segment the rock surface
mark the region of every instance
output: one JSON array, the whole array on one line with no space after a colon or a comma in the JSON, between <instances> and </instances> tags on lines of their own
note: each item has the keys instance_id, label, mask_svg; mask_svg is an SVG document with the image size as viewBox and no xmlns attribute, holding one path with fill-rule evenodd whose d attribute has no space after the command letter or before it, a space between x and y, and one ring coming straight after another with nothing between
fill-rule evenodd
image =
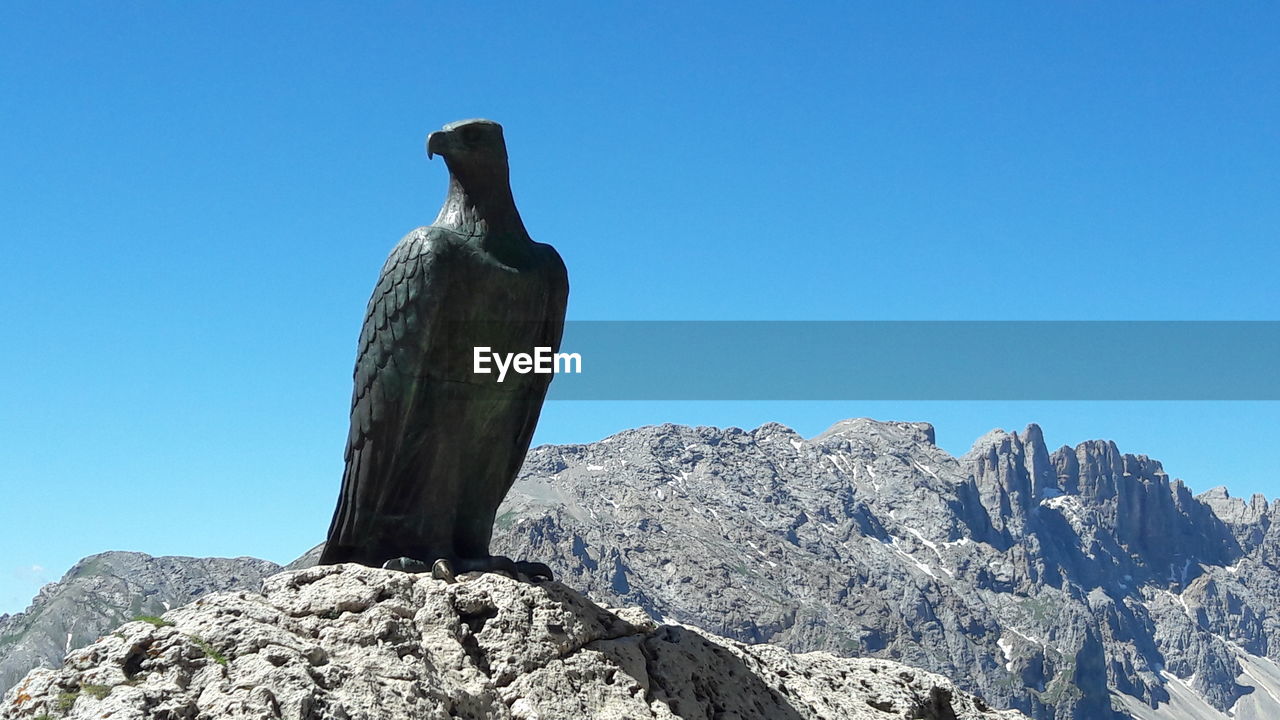
<instances>
[{"instance_id":1,"label":"rock surface","mask_svg":"<svg viewBox=\"0 0 1280 720\"><path fill-rule=\"evenodd\" d=\"M4 696L0 718L297 718L357 720L380 718L618 718L729 718L889 720L969 720L1023 717L1015 712L991 710L944 678L887 661L839 658L822 652L796 656L773 646L748 646L676 625L658 625L638 609L611 612L558 583L527 583L496 575L472 575L455 584L393 571L343 565L289 571L266 580L262 594L240 591L217 593L165 614L163 623L131 622L86 648L69 653L63 668L35 670Z\"/></svg>"},{"instance_id":2,"label":"rock surface","mask_svg":"<svg viewBox=\"0 0 1280 720\"><path fill-rule=\"evenodd\" d=\"M158 615L209 592L239 588L258 588L265 577L281 570L278 564L254 558L231 558L154 557L135 552L107 552L83 558L58 581L44 586L25 612L0 618L0 693L8 689L32 668L54 666L69 650L83 646L124 622L141 615Z\"/></svg>"}]
</instances>

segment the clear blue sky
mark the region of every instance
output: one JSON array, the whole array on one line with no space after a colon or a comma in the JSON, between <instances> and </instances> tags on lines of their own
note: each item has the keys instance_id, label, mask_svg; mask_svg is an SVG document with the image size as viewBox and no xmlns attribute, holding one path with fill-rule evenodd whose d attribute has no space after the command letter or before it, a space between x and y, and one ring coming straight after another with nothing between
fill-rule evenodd
<instances>
[{"instance_id":1,"label":"clear blue sky","mask_svg":"<svg viewBox=\"0 0 1280 720\"><path fill-rule=\"evenodd\" d=\"M286 562L324 536L338 488L355 339L370 289L386 252L408 229L432 221L444 193L445 167L423 156L425 134L450 120L483 115L506 125L516 198L534 238L557 245L571 272L573 319L1276 319L1280 168L1280 6L1264 3L707 3L39 3L0 4L0 377L0 611L15 611L79 557L111 548L194 555L254 555ZM665 421L750 427L775 419L810 435L847 416L934 421L942 446L960 453L984 430L1040 422L1053 445L1103 437L1156 457L1198 491L1223 482L1238 493L1278 494L1274 455L1280 412L1275 403L560 403L545 409L538 442L592 441L628 426Z\"/></svg>"}]
</instances>

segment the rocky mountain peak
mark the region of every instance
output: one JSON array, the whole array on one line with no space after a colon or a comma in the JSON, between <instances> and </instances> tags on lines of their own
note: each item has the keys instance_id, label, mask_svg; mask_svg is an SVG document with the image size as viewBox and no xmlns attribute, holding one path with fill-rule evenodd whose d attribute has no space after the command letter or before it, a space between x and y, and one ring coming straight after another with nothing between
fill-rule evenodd
<instances>
[{"instance_id":1,"label":"rocky mountain peak","mask_svg":"<svg viewBox=\"0 0 1280 720\"><path fill-rule=\"evenodd\" d=\"M1169 479L1160 462L1143 455L1121 453L1113 441L1094 440L1078 444L1073 451L1078 472L1066 480L1077 485L1079 493L1095 501L1104 501L1129 491L1133 483L1155 483L1167 490ZM1060 469L1064 467L1065 461L1056 459L1055 463Z\"/></svg>"},{"instance_id":2,"label":"rocky mountain peak","mask_svg":"<svg viewBox=\"0 0 1280 720\"><path fill-rule=\"evenodd\" d=\"M1054 554L1055 563L1031 562L1026 570L1027 579L1043 581L1042 569L1057 573L1054 567L1080 566L1103 564L1124 575L1153 574L1186 582L1198 574L1196 563L1225 564L1240 554L1240 548L1227 527L1206 504L1196 499L1181 481L1171 480L1159 461L1144 455L1122 453L1113 441L1094 440L1048 452L1040 427L1030 424L1021 434L995 430L980 438L963 460L969 468L994 530L1008 544L1020 537L1036 545L1036 555L1044 559L1039 544L1052 537L1061 537L1061 524L1064 520L1078 539Z\"/></svg>"},{"instance_id":3,"label":"rocky mountain peak","mask_svg":"<svg viewBox=\"0 0 1280 720\"><path fill-rule=\"evenodd\" d=\"M1019 533L1025 531L1028 514L1041 500L1062 495L1059 473L1047 450L1042 431L1038 425L1029 424L1021 434L997 429L988 433L978 440L965 458L981 495L984 506L994 511L992 521L997 531Z\"/></svg>"},{"instance_id":4,"label":"rocky mountain peak","mask_svg":"<svg viewBox=\"0 0 1280 720\"><path fill-rule=\"evenodd\" d=\"M853 418L837 422L811 440L815 443L842 436L863 438L873 436L889 439L899 443L920 443L931 446L936 446L936 434L933 426L925 422L878 421L869 418Z\"/></svg>"},{"instance_id":5,"label":"rocky mountain peak","mask_svg":"<svg viewBox=\"0 0 1280 720\"><path fill-rule=\"evenodd\" d=\"M233 558L154 557L138 552L110 551L89 556L76 563L58 582L44 585L25 612L0 619L0 689L6 689L33 667L47 666L74 648L81 647L123 622L140 615L158 615L207 593L235 588L258 587L263 578L280 570L278 564L255 558Z\"/></svg>"},{"instance_id":6,"label":"rocky mountain peak","mask_svg":"<svg viewBox=\"0 0 1280 720\"><path fill-rule=\"evenodd\" d=\"M1211 489L1197 496L1197 500L1210 509L1214 516L1227 526L1243 552L1250 553L1260 551L1267 560L1280 560L1272 552L1280 547L1280 538L1272 538L1273 534L1280 533L1280 526L1276 521L1280 516L1280 501L1269 503L1263 494L1253 494L1249 500L1233 497L1225 487L1220 486Z\"/></svg>"}]
</instances>

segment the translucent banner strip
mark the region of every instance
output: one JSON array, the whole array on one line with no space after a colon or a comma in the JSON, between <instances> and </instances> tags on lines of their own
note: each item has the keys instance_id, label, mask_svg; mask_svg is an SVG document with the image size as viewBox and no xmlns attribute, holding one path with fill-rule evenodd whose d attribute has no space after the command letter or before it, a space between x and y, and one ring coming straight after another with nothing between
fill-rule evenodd
<instances>
[{"instance_id":1,"label":"translucent banner strip","mask_svg":"<svg viewBox=\"0 0 1280 720\"><path fill-rule=\"evenodd\" d=\"M579 321L567 323L561 352L580 357L579 372L561 362L548 397L559 400L1280 400L1280 321L1181 322L1111 321L923 321L919 322L825 321L766 322L744 321Z\"/></svg>"}]
</instances>

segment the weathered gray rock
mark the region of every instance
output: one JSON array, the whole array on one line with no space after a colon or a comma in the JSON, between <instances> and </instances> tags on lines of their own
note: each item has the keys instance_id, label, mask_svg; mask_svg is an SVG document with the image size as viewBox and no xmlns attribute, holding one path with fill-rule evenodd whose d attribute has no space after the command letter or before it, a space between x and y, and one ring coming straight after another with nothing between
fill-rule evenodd
<instances>
[{"instance_id":1,"label":"weathered gray rock","mask_svg":"<svg viewBox=\"0 0 1280 720\"><path fill-rule=\"evenodd\" d=\"M0 618L0 693L9 688L32 668L54 666L69 650L81 647L121 624L140 615L158 615L173 607L181 606L206 593L237 588L258 589L263 578L281 570L278 564L254 558L233 558L154 557L135 552L107 552L83 558L57 582L45 585L24 613Z\"/></svg>"},{"instance_id":2,"label":"weathered gray rock","mask_svg":"<svg viewBox=\"0 0 1280 720\"><path fill-rule=\"evenodd\" d=\"M262 595L244 591L217 593L165 614L164 626L135 621L84 649L70 653L63 668L34 670L4 697L0 718L247 718L379 719L384 718L602 718L716 718L893 720L969 720L1023 717L1017 713L993 711L940 676L881 660L853 660L820 653L796 656L773 646L749 646L678 626L656 624L638 609L610 611L557 583L530 584L495 575L470 576L452 585L423 576L346 564L287 572L268 579Z\"/></svg>"}]
</instances>

